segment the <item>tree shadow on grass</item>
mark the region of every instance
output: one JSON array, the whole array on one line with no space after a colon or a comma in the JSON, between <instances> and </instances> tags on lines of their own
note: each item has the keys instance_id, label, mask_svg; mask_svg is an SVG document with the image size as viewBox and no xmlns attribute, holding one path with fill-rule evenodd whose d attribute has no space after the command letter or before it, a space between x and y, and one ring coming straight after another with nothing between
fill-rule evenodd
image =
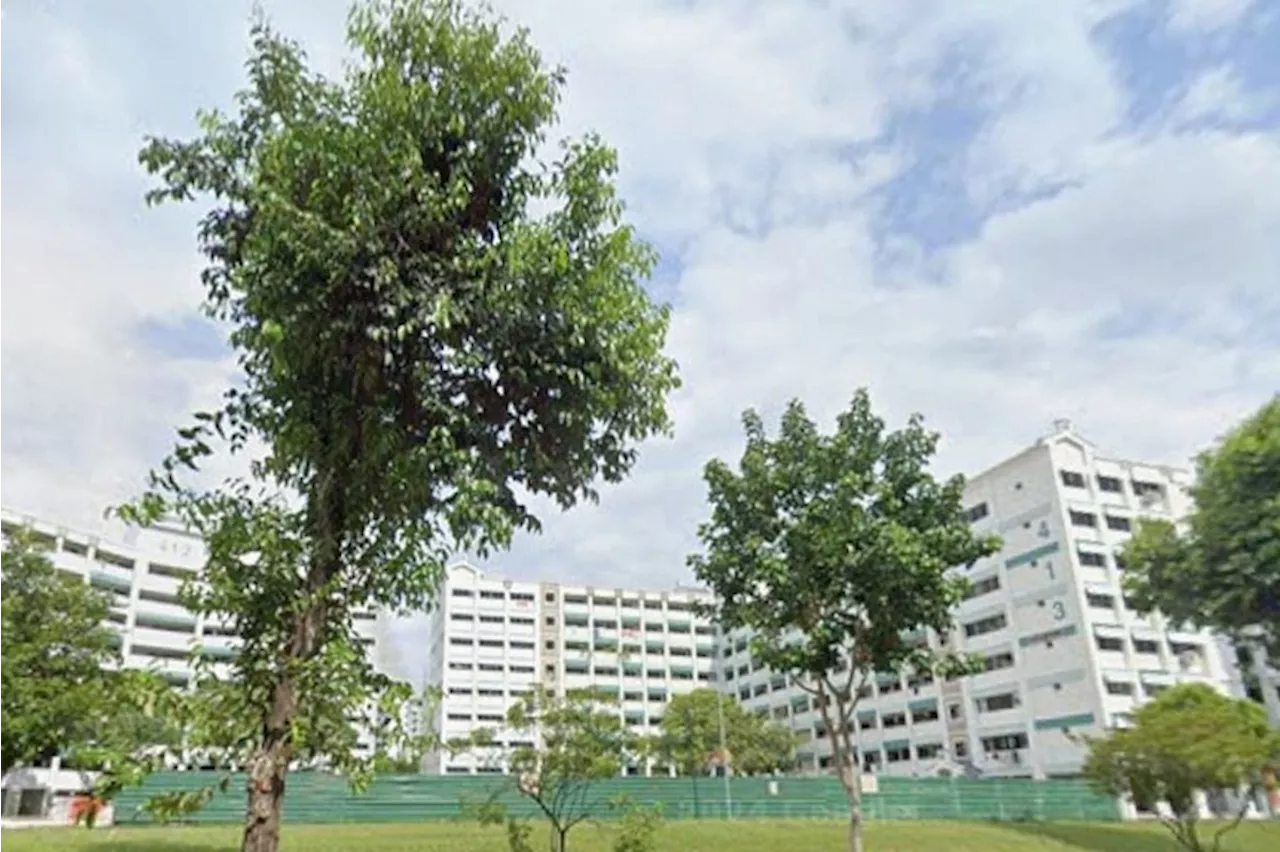
<instances>
[{"instance_id":1,"label":"tree shadow on grass","mask_svg":"<svg viewBox=\"0 0 1280 852\"><path fill-rule=\"evenodd\" d=\"M1123 825L1103 825L1083 823L1021 822L1001 824L1000 828L1006 831L1058 842L1062 844L1091 852L1182 852L1178 844L1166 835Z\"/></svg>"},{"instance_id":2,"label":"tree shadow on grass","mask_svg":"<svg viewBox=\"0 0 1280 852\"><path fill-rule=\"evenodd\" d=\"M145 836L134 836L104 839L91 843L92 852L234 852L239 848L239 844L234 842L226 844L211 842L206 838L193 838L188 841L175 839L171 836L149 838Z\"/></svg>"},{"instance_id":3,"label":"tree shadow on grass","mask_svg":"<svg viewBox=\"0 0 1280 852\"><path fill-rule=\"evenodd\" d=\"M1006 831L1053 841L1090 852L1184 852L1183 848L1162 829L1146 824L1113 824L1054 822L1027 822L1023 823L1003 823L1000 827ZM1231 852L1239 847L1240 841L1229 835L1223 841L1223 852ZM1202 831L1202 841L1212 838L1212 829L1206 825Z\"/></svg>"}]
</instances>

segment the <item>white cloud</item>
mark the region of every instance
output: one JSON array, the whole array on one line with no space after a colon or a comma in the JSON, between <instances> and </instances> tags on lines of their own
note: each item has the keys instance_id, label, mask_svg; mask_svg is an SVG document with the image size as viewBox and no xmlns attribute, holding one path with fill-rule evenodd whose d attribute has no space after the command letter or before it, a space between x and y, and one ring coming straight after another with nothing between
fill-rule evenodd
<instances>
[{"instance_id":1,"label":"white cloud","mask_svg":"<svg viewBox=\"0 0 1280 852\"><path fill-rule=\"evenodd\" d=\"M1274 92L1257 92L1247 89L1236 70L1229 65L1219 65L1204 70L1193 78L1177 101L1172 105L1170 120L1181 127L1207 122L1215 122L1231 124L1253 120L1262 115L1267 108L1278 101Z\"/></svg>"},{"instance_id":2,"label":"white cloud","mask_svg":"<svg viewBox=\"0 0 1280 852\"><path fill-rule=\"evenodd\" d=\"M1239 22L1254 4L1254 0L1170 0L1169 5L1168 23L1171 30L1182 33L1211 32L1225 29Z\"/></svg>"},{"instance_id":3,"label":"white cloud","mask_svg":"<svg viewBox=\"0 0 1280 852\"><path fill-rule=\"evenodd\" d=\"M1125 2L1022 3L879 0L846 4L577 2L503 3L553 59L570 66L566 127L598 129L621 150L624 190L645 233L683 251L670 344L686 383L672 401L677 438L651 442L629 482L605 490L601 504L547 517L544 537L523 540L494 566L507 574L654 585L687 578L682 562L704 511L700 467L712 454L737 458L741 409L753 405L774 418L790 396L805 398L813 414L829 420L857 386L867 385L891 422L919 409L946 435L942 465L972 471L1026 445L1056 416L1071 416L1100 444L1128 454L1182 460L1280 384L1280 345L1263 321L1280 314L1273 283L1280 274L1280 203L1268 190L1280 177L1275 134L1178 131L1175 120L1135 133L1123 123L1131 97L1111 56L1092 35L1100 22L1125 10ZM81 159L61 143L20 181L5 160L4 347L5 502L52 512L99 504L164 451L157 439L221 379L226 366L129 359L131 328L144 316L175 316L198 299L188 219L142 212L133 195L113 206L83 206L133 172L130 157ZM886 184L929 156L915 137L885 139L894 116L976 97L968 106L987 118L975 140L954 139L956 179L972 196L929 198L942 210L999 199L1002 208L964 241L930 255L927 235L898 232L887 218ZM301 35L332 67L342 19L340 7L280 3L273 10L281 29ZM79 128L86 145L98 129L123 140L149 117L90 110L83 100L62 108L92 118ZM1224 103L1206 77L1199 103ZM111 67L93 66L89 78L110 87ZM1035 201L1009 202L1008 190L1037 194ZM1207 114L1188 93L1183 115ZM59 173L70 191L45 193ZM1120 323L1126 334L1100 334Z\"/></svg>"}]
</instances>

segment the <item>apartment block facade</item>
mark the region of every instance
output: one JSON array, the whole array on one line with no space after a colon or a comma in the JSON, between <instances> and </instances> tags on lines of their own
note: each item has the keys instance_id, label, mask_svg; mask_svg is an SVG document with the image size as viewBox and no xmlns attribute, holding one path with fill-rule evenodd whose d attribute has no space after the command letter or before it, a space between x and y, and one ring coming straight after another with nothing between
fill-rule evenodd
<instances>
[{"instance_id":1,"label":"apartment block facade","mask_svg":"<svg viewBox=\"0 0 1280 852\"><path fill-rule=\"evenodd\" d=\"M1079 773L1086 751L1074 737L1129 723L1135 706L1174 684L1196 680L1229 692L1230 676L1218 641L1210 634L1167 623L1158 615L1142 617L1126 604L1120 581L1124 569L1116 555L1139 516L1179 518L1191 508L1185 490L1191 474L1167 467L1106 458L1062 420L1050 436L969 481L966 491L967 513L976 533L1001 535L1004 549L962 571L972 582L972 594L955 611L955 627L947 637L915 636L935 646L983 656L985 672L953 681L913 680L891 673L880 674L866 687L856 713L860 763L868 771L890 775L1067 776ZM830 742L811 696L751 661L745 634L725 637L719 656L722 689L751 708L797 730L802 739L801 766L816 771L830 766Z\"/></svg>"},{"instance_id":2,"label":"apartment block facade","mask_svg":"<svg viewBox=\"0 0 1280 852\"><path fill-rule=\"evenodd\" d=\"M2 511L2 529L6 538L19 528L27 528L58 570L79 578L110 597L109 625L117 631L124 667L153 670L177 686L187 686L193 679L192 653L195 649L212 660L214 675L227 674L227 664L234 656L241 640L229 623L192 613L179 601L178 592L184 579L198 576L207 554L202 539L171 523L143 529L108 522L97 533L85 533L6 508ZM385 620L370 611L359 615L357 632L376 666L385 647ZM372 740L366 735L359 746L363 749L372 748Z\"/></svg>"},{"instance_id":3,"label":"apartment block facade","mask_svg":"<svg viewBox=\"0 0 1280 852\"><path fill-rule=\"evenodd\" d=\"M428 755L425 771L444 774L507 773L510 750L531 741L528 733L504 728L505 714L532 688L546 688L559 694L587 687L618 696L618 712L636 732L652 733L660 726L665 706L672 697L714 684L714 627L694 612L695 604L709 600L706 591L680 588L664 591L592 587L490 577L468 564L452 565L440 589L437 609L429 615L427 683L440 689L441 701L432 711L431 727L446 741L485 727L495 732L494 747L453 755L441 750ZM627 774L646 774L655 770L651 764L626 767Z\"/></svg>"}]
</instances>

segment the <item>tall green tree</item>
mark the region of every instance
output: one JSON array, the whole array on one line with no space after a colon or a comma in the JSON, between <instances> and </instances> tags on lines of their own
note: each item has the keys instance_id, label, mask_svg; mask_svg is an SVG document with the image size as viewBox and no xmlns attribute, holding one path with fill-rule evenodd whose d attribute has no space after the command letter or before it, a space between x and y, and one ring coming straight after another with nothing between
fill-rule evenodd
<instances>
[{"instance_id":1,"label":"tall green tree","mask_svg":"<svg viewBox=\"0 0 1280 852\"><path fill-rule=\"evenodd\" d=\"M673 697L664 709L660 731L655 746L656 755L683 775L702 775L720 758L722 721L724 747L728 750L734 771L749 775L793 769L797 739L792 731L761 716L747 711L738 701L720 695L717 690L704 688Z\"/></svg>"},{"instance_id":2,"label":"tall green tree","mask_svg":"<svg viewBox=\"0 0 1280 852\"><path fill-rule=\"evenodd\" d=\"M381 690L354 635L353 613L366 606L416 610L430 603L449 553L506 547L516 531L540 528L525 495L545 495L564 509L595 496L594 482L622 480L632 466L640 440L670 428L664 398L678 383L674 363L662 354L669 310L652 302L643 286L656 257L626 223L614 185L616 153L593 135L547 148L565 75L546 65L526 36L453 0L377 0L354 7L346 31L353 58L337 80L312 71L302 50L259 20L235 114L200 113L200 135L190 140L150 139L139 158L160 183L148 200L211 203L199 229L207 314L227 327L244 376L217 410L199 413L152 479L152 491L121 514L143 524L169 509L207 540L209 554L203 582L188 598L194 610L228 616L243 640L233 669L257 724L248 773L244 850L276 849L288 763L301 751L326 751L338 767L355 769L346 716ZM221 440L235 453L262 446L249 475L203 491L182 470L199 466Z\"/></svg>"},{"instance_id":3,"label":"tall green tree","mask_svg":"<svg viewBox=\"0 0 1280 852\"><path fill-rule=\"evenodd\" d=\"M8 535L2 555L2 655L3 770L18 764L43 764L77 746L90 742L96 735L102 709L109 706L114 686L111 668L119 664L119 635L108 625L109 597L87 585L82 578L58 571L25 530Z\"/></svg>"},{"instance_id":4,"label":"tall green tree","mask_svg":"<svg viewBox=\"0 0 1280 852\"><path fill-rule=\"evenodd\" d=\"M1125 585L1136 606L1145 612L1156 608L1175 623L1185 623L1222 632L1246 644L1261 644L1273 658L1280 659L1280 394L1234 428L1215 446L1196 459L1196 480L1189 492L1195 503L1182 531L1166 520L1142 520L1121 554L1126 566Z\"/></svg>"},{"instance_id":5,"label":"tall green tree","mask_svg":"<svg viewBox=\"0 0 1280 852\"><path fill-rule=\"evenodd\" d=\"M715 616L724 630L749 630L753 655L772 671L787 674L817 700L850 809L849 849L859 852L863 847L860 774L852 718L864 687L874 672L925 671L943 675L968 671L972 662L925 642L928 630L942 635L952 627L951 608L961 600L968 583L950 571L998 551L999 539L975 536L962 516L963 477L938 482L927 470L940 436L924 429L921 416L912 416L904 428L891 432L873 412L867 391L859 389L829 436L821 433L798 400L786 408L777 437L770 439L757 412L743 414L747 445L737 471L717 458L704 467L712 515L697 531L705 551L688 558L695 575L716 593Z\"/></svg>"},{"instance_id":6,"label":"tall green tree","mask_svg":"<svg viewBox=\"0 0 1280 852\"><path fill-rule=\"evenodd\" d=\"M1164 802L1172 815L1159 817L1177 842L1189 852L1218 852L1222 838L1243 820L1250 796L1245 796L1234 818L1217 828L1208 844L1200 837L1197 792L1214 790L1253 791L1262 785L1265 771L1280 759L1280 733L1270 728L1264 711L1254 703L1224 696L1205 684L1183 684L1165 691L1135 712L1133 727L1118 730L1089 743L1090 751L1083 768L1084 775L1105 794L1129 797L1139 806L1153 811Z\"/></svg>"}]
</instances>

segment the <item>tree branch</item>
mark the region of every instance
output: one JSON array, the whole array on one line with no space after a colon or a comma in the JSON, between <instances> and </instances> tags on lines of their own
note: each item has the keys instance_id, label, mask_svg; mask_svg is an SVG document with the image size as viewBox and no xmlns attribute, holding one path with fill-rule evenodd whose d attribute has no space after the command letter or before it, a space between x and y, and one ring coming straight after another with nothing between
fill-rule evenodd
<instances>
[{"instance_id":1,"label":"tree branch","mask_svg":"<svg viewBox=\"0 0 1280 852\"><path fill-rule=\"evenodd\" d=\"M1237 828L1246 815L1256 788L1251 784L1246 790L1240 807L1232 820L1227 824L1219 828L1213 835L1212 852L1219 852L1221 840L1224 836Z\"/></svg>"}]
</instances>

